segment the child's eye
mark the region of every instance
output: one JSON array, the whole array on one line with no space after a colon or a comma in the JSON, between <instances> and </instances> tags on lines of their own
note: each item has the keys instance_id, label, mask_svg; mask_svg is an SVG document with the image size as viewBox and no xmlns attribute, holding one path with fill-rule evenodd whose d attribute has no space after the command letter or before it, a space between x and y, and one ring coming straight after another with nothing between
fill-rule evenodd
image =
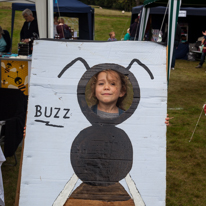
<instances>
[{"instance_id":1,"label":"child's eye","mask_svg":"<svg viewBox=\"0 0 206 206\"><path fill-rule=\"evenodd\" d=\"M98 85L103 85L105 83L98 83Z\"/></svg>"},{"instance_id":2,"label":"child's eye","mask_svg":"<svg viewBox=\"0 0 206 206\"><path fill-rule=\"evenodd\" d=\"M115 83L113 82L112 81L111 85L115 86Z\"/></svg>"}]
</instances>

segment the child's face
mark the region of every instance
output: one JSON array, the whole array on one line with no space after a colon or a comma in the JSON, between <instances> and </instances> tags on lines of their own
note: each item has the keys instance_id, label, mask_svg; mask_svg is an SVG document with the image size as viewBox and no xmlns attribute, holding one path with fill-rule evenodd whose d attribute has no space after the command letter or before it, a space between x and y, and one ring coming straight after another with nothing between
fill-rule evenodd
<instances>
[{"instance_id":1,"label":"child's face","mask_svg":"<svg viewBox=\"0 0 206 206\"><path fill-rule=\"evenodd\" d=\"M96 98L100 101L98 102L106 105L109 105L116 104L119 97L123 97L125 94L125 92L122 92L121 89L121 81L119 75L114 71L110 71L112 72L103 72L99 73L98 78L97 76L97 81L95 89L95 92Z\"/></svg>"},{"instance_id":2,"label":"child's face","mask_svg":"<svg viewBox=\"0 0 206 206\"><path fill-rule=\"evenodd\" d=\"M115 38L115 33L112 33L111 36L111 38Z\"/></svg>"}]
</instances>

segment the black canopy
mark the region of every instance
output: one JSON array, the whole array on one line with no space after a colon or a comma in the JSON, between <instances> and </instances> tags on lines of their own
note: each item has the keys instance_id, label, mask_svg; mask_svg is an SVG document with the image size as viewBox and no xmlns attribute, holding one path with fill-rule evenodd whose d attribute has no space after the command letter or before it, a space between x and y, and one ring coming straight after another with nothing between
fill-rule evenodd
<instances>
[{"instance_id":1,"label":"black canopy","mask_svg":"<svg viewBox=\"0 0 206 206\"><path fill-rule=\"evenodd\" d=\"M178 23L187 23L188 25L188 40L191 44L192 43L196 42L198 37L203 36L201 32L206 30L206 27L203 22L206 22L206 8L204 7L199 8L195 7L182 7L181 6L180 11L186 11L186 17L179 17L178 19ZM150 12L152 20L152 28L155 29L160 29L163 19L164 14L166 9L167 8L163 6L159 6L157 7L152 7L150 8ZM143 7L141 6L136 6L138 7L133 7L132 12L132 23L134 20L140 12ZM167 23L168 21L167 14L164 23Z\"/></svg>"}]
</instances>

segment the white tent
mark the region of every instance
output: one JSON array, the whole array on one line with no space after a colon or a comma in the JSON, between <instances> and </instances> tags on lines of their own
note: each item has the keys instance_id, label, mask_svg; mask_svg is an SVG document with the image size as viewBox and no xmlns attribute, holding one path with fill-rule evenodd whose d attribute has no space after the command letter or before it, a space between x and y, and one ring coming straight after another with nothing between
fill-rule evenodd
<instances>
[{"instance_id":1,"label":"white tent","mask_svg":"<svg viewBox=\"0 0 206 206\"><path fill-rule=\"evenodd\" d=\"M168 73L167 75L168 77L168 82L169 80L170 72L174 46L174 39L176 27L176 23L178 18L179 11L181 4L181 0L168 0L164 0L164 3L168 3L166 2L168 1L169 12L168 19L168 23L169 27L168 28L168 48L167 69ZM140 25L139 38L140 41L144 39L143 38L145 31L149 15L150 11L150 10L149 6L156 1L158 2L160 0L147 0L144 2L144 6L143 8L141 21Z\"/></svg>"},{"instance_id":2,"label":"white tent","mask_svg":"<svg viewBox=\"0 0 206 206\"><path fill-rule=\"evenodd\" d=\"M180 6L201 7L205 7L206 5L206 1L204 0L145 0L143 9L142 14L140 26L139 37L139 41L143 40L143 35L144 37L145 30L147 23L150 10L150 7L159 6L163 6L168 5L169 9L168 22L168 36L167 41L168 49L167 62L168 78L168 82L169 80L172 58L174 46L174 39L176 28L176 24L178 17Z\"/></svg>"},{"instance_id":3,"label":"white tent","mask_svg":"<svg viewBox=\"0 0 206 206\"><path fill-rule=\"evenodd\" d=\"M20 3L28 3L35 4L36 8L38 24L39 34L40 38L53 38L53 0L0 0L0 2ZM48 22L47 20L48 18Z\"/></svg>"}]
</instances>

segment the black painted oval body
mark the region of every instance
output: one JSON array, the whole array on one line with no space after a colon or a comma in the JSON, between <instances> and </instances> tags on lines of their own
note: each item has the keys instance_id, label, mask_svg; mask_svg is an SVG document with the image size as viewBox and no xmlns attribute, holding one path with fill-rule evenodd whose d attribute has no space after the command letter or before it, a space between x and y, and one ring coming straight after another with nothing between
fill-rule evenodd
<instances>
[{"instance_id":1,"label":"black painted oval body","mask_svg":"<svg viewBox=\"0 0 206 206\"><path fill-rule=\"evenodd\" d=\"M129 138L126 133L122 130L113 126L108 125L104 126L93 125L81 131L78 135L73 142L71 149L71 163L74 170L76 174L83 182L94 185L109 185L119 181L125 177L128 174L132 167L133 155L133 151L131 143Z\"/></svg>"}]
</instances>

